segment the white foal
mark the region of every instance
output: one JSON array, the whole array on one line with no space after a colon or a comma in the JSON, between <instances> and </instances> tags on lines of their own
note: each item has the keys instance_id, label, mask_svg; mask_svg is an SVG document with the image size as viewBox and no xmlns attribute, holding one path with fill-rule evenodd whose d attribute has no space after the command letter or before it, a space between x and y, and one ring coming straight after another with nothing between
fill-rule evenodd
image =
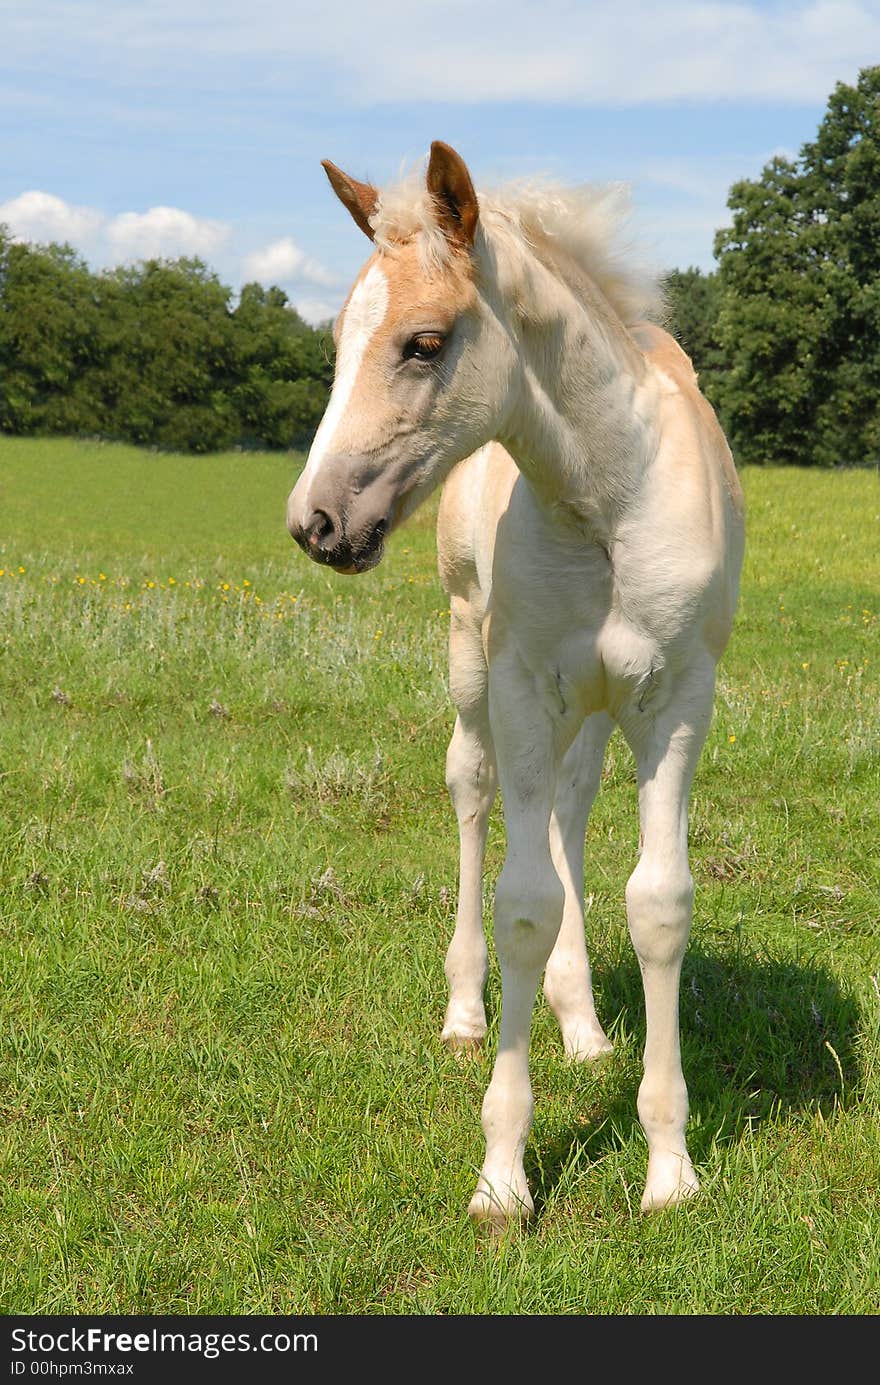
<instances>
[{"instance_id":1,"label":"white foal","mask_svg":"<svg viewBox=\"0 0 880 1385\"><path fill-rule=\"evenodd\" d=\"M659 302L655 284L619 248L619 203L612 192L525 187L478 200L463 160L446 145L433 144L426 177L380 193L325 163L334 190L375 245L338 321L336 379L328 408L288 507L288 528L310 557L346 574L365 571L381 559L386 535L445 479L438 528L440 572L451 601L450 677L457 715L446 772L460 831L460 891L456 924L445 962L450 994L442 1036L453 1048L479 1044L487 1031L483 1001L487 956L481 916L481 882L487 818L500 786L508 848L495 893L495 940L502 971L501 1029L494 1071L482 1106L487 1155L469 1211L500 1226L533 1210L522 1158L533 1114L528 1055L532 1011L541 977L571 1059L594 1059L611 1051L594 1007L583 925L583 837L610 732L619 725L636 758L642 850L626 890L627 916L644 983L647 1032L638 1108L649 1151L644 1210L675 1204L699 1187L684 1141L688 1110L678 1034L679 977L690 926L693 890L687 855L687 807L692 779L711 716L715 669L732 627L743 549L742 497L728 447L685 355L662 329L642 320Z\"/></svg>"}]
</instances>

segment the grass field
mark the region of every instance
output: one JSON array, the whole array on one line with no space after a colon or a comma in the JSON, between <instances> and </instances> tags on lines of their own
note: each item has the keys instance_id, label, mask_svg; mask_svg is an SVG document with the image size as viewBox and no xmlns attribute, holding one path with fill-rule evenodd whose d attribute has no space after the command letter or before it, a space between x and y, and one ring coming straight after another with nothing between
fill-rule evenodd
<instances>
[{"instance_id":1,"label":"grass field","mask_svg":"<svg viewBox=\"0 0 880 1385\"><path fill-rule=\"evenodd\" d=\"M698 900L682 990L683 1059L691 1093L690 1145L704 1194L679 1210L645 1219L638 1210L647 1154L634 1110L644 1026L640 979L626 930L622 888L636 858L636 804L629 753L615 737L587 840L588 919L599 1014L616 1041L616 1056L598 1072L564 1064L553 1018L539 1002L532 1045L536 1116L527 1162L539 1212L533 1228L493 1243L464 1214L483 1154L479 1113L490 1057L459 1064L438 1043L446 990L441 966L454 915L457 838L442 776L452 719L445 680L446 609L435 573L432 508L394 537L384 565L357 581L323 573L294 549L282 521L296 458L258 455L182 458L72 442L0 440L0 971L3 980L0 1037L0 1311L22 1313L875 1314L880 1306L878 1084L880 933L880 481L876 473L745 472L749 538L741 608L693 798L691 841ZM489 844L486 901L504 853L497 809ZM489 983L492 1053L500 999L496 969Z\"/></svg>"}]
</instances>

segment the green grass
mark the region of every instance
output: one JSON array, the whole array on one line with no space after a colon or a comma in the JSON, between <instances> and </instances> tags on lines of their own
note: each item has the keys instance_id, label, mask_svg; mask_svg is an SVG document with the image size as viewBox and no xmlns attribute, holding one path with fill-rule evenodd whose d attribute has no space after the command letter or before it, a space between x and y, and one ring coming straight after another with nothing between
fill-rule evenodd
<instances>
[{"instance_id":1,"label":"green grass","mask_svg":"<svg viewBox=\"0 0 880 1385\"><path fill-rule=\"evenodd\" d=\"M21 1313L867 1314L880 1305L878 1100L880 739L880 485L876 474L746 471L749 541L741 607L692 801L692 861L699 892L682 993L683 1056L691 1093L690 1147L704 1182L702 1197L670 1214L639 1215L646 1152L635 1112L644 1019L638 971L626 933L622 888L635 860L636 808L629 753L615 737L587 840L590 939L599 1012L616 1041L616 1056L598 1073L564 1064L553 1018L539 1001L532 1047L537 1116L526 1156L539 1214L532 1229L493 1243L464 1214L483 1153L478 1114L490 1058L458 1064L438 1043L446 990L441 965L454 914L456 834L442 779L451 718L445 675L446 609L435 573L432 507L396 536L381 567L357 581L324 574L293 548L282 519L297 459L244 454L194 460L97 445L0 439L0 969L3 1001L0 1034L0 1310ZM504 852L498 813L490 837L486 900ZM493 1047L500 992L494 969L488 993Z\"/></svg>"}]
</instances>

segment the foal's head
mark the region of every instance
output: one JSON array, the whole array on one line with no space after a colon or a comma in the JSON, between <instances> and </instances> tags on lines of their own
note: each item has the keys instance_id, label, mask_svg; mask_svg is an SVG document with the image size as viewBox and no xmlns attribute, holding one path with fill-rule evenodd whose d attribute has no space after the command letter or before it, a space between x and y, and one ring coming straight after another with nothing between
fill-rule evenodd
<instances>
[{"instance_id":1,"label":"foal's head","mask_svg":"<svg viewBox=\"0 0 880 1385\"><path fill-rule=\"evenodd\" d=\"M288 524L291 534L309 556L344 573L364 572L380 561L386 534L411 512L459 461L497 434L505 413L518 360L500 304L477 270L478 202L467 168L457 153L442 143L433 144L424 185L409 189L398 207L384 208L377 189L354 180L330 163L323 164L335 192L376 248L356 281L336 325L336 375L331 397L301 476L288 500Z\"/></svg>"}]
</instances>

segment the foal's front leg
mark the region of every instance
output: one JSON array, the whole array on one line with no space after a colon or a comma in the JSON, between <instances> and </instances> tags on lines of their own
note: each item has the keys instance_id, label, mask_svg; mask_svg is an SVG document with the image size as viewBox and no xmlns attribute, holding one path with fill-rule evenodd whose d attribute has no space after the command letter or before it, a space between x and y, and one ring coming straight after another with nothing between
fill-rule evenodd
<instances>
[{"instance_id":1,"label":"foal's front leg","mask_svg":"<svg viewBox=\"0 0 880 1385\"><path fill-rule=\"evenodd\" d=\"M529 1072L529 1042L532 1012L541 976L558 934L563 911L564 889L550 856L549 825L564 734L551 705L544 706L535 696L535 681L515 655L496 659L490 673L490 710L507 837L507 851L495 894L495 942L502 976L502 1006L499 1043L493 1074L482 1106L482 1124L487 1143L484 1163L469 1209L471 1216L503 1227L510 1219L531 1215L533 1205L523 1165L524 1151L534 1112Z\"/></svg>"},{"instance_id":2,"label":"foal's front leg","mask_svg":"<svg viewBox=\"0 0 880 1385\"><path fill-rule=\"evenodd\" d=\"M496 793L497 782L488 708L488 673L483 649L480 618L464 600L452 598L450 610L450 688L458 713L446 760L446 782L458 821L460 850L458 903L455 928L444 960L449 996L441 1038L452 1051L474 1050L481 1045L487 1031L483 994L488 971L488 955L482 917L482 874L489 817Z\"/></svg>"},{"instance_id":3,"label":"foal's front leg","mask_svg":"<svg viewBox=\"0 0 880 1385\"><path fill-rule=\"evenodd\" d=\"M644 1073L638 1096L638 1113L649 1145L648 1170L641 1210L648 1211L678 1203L698 1190L699 1182L684 1141L689 1101L681 1065L679 1027L679 989L681 968L690 930L694 889L688 862L688 801L695 768L710 721L715 669L708 661L682 679L659 718L644 728L632 723L622 726L635 754L638 768L641 845L640 859L626 886L626 900L629 928L642 973L646 1014Z\"/></svg>"},{"instance_id":4,"label":"foal's front leg","mask_svg":"<svg viewBox=\"0 0 880 1385\"><path fill-rule=\"evenodd\" d=\"M488 719L472 709L459 713L447 754L447 783L459 826L459 888L455 928L446 954L445 971L450 990L441 1038L451 1051L476 1050L481 1046L487 1029L483 993L489 967L482 914L482 886L483 864L489 816L497 787L491 742L488 732Z\"/></svg>"},{"instance_id":5,"label":"foal's front leg","mask_svg":"<svg viewBox=\"0 0 880 1385\"><path fill-rule=\"evenodd\" d=\"M614 1050L600 1024L595 1009L590 965L585 941L584 914L584 843L587 821L599 784L605 750L614 724L606 712L600 712L587 717L580 732L562 760L550 828L550 843L554 864L566 890L562 926L544 972L544 994L559 1023L567 1058L585 1062L606 1056Z\"/></svg>"}]
</instances>

